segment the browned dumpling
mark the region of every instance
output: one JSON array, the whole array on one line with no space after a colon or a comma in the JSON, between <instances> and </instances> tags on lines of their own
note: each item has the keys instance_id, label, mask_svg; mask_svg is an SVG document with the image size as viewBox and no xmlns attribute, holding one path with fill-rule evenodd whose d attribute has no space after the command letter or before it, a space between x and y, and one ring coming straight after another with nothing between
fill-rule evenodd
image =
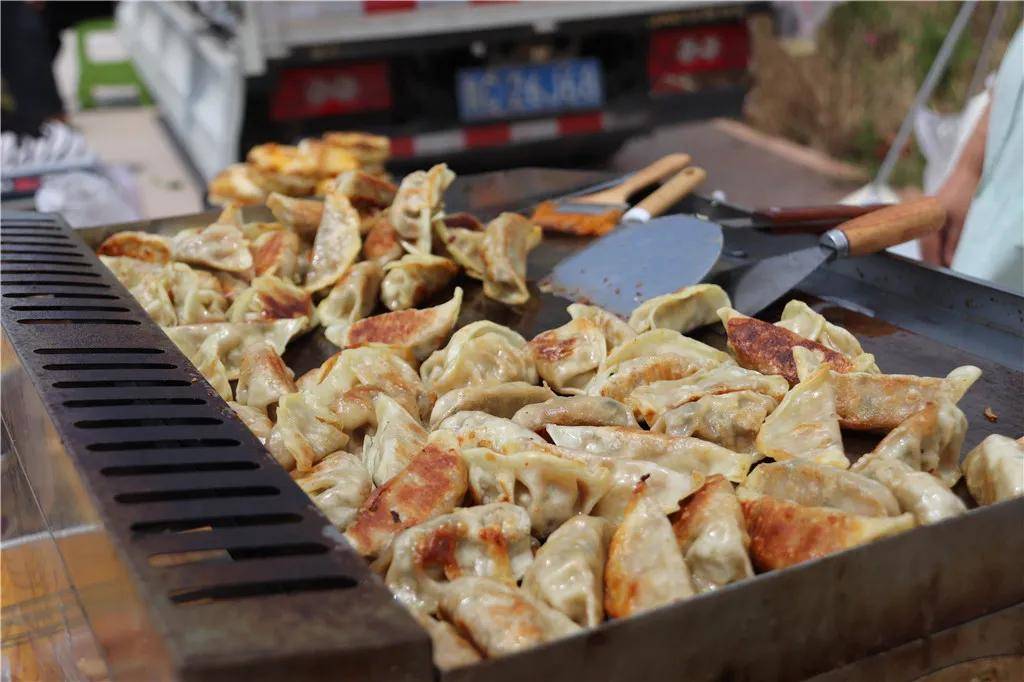
<instances>
[{"instance_id":1,"label":"browned dumpling","mask_svg":"<svg viewBox=\"0 0 1024 682\"><path fill-rule=\"evenodd\" d=\"M273 275L292 282L298 282L299 268L300 239L296 233L285 229L264 231L253 239L250 246L256 275Z\"/></svg>"},{"instance_id":2,"label":"browned dumpling","mask_svg":"<svg viewBox=\"0 0 1024 682\"><path fill-rule=\"evenodd\" d=\"M276 403L283 396L297 391L292 372L283 362L274 347L266 342L252 343L243 352L240 367L238 384L236 388L236 397L239 404L264 410L269 406Z\"/></svg>"},{"instance_id":3,"label":"browned dumpling","mask_svg":"<svg viewBox=\"0 0 1024 682\"><path fill-rule=\"evenodd\" d=\"M523 381L512 381L507 383L497 384L474 385L453 389L441 395L434 404L430 417L430 424L433 428L448 417L459 412L470 411L482 411L498 417L511 418L527 406L544 402L555 397L554 393L546 387L533 385Z\"/></svg>"},{"instance_id":4,"label":"browned dumpling","mask_svg":"<svg viewBox=\"0 0 1024 682\"><path fill-rule=\"evenodd\" d=\"M310 470L296 475L295 481L323 513L333 525L343 530L352 522L362 504L370 494L372 487L369 477L358 458L349 453L340 451L326 456Z\"/></svg>"},{"instance_id":5,"label":"browned dumpling","mask_svg":"<svg viewBox=\"0 0 1024 682\"><path fill-rule=\"evenodd\" d=\"M456 451L428 443L401 472L375 491L360 509L357 516L346 532L346 538L361 555L377 559L387 550L398 533L437 516L451 512L463 498L468 486L467 469L462 459Z\"/></svg>"},{"instance_id":6,"label":"browned dumpling","mask_svg":"<svg viewBox=\"0 0 1024 682\"><path fill-rule=\"evenodd\" d=\"M270 194L266 201L267 206L276 220L288 227L309 242L312 242L322 221L324 209L324 202L310 199L293 198L276 192Z\"/></svg>"},{"instance_id":7,"label":"browned dumpling","mask_svg":"<svg viewBox=\"0 0 1024 682\"><path fill-rule=\"evenodd\" d=\"M312 319L314 310L310 294L289 280L271 275L263 275L252 280L251 285L237 296L226 314L230 322L253 322L265 320L296 318Z\"/></svg>"},{"instance_id":8,"label":"browned dumpling","mask_svg":"<svg viewBox=\"0 0 1024 682\"><path fill-rule=\"evenodd\" d=\"M486 577L514 586L533 559L530 531L530 520L525 510L513 504L497 503L456 509L404 531L395 539L390 566L386 575L386 583L400 602L413 609L436 613L441 592L441 583L465 576Z\"/></svg>"},{"instance_id":9,"label":"browned dumpling","mask_svg":"<svg viewBox=\"0 0 1024 682\"><path fill-rule=\"evenodd\" d=\"M352 347L371 344L380 344L390 346L406 351L420 362L438 348L449 335L457 320L462 301L462 288L456 287L452 299L445 303L431 308L396 311L359 320L349 327L345 336L345 346Z\"/></svg>"},{"instance_id":10,"label":"browned dumpling","mask_svg":"<svg viewBox=\"0 0 1024 682\"><path fill-rule=\"evenodd\" d=\"M751 540L751 557L756 567L761 570L780 569L909 530L915 526L914 515L907 513L892 517L869 517L821 507L808 507L766 496L742 501L741 503Z\"/></svg>"},{"instance_id":11,"label":"browned dumpling","mask_svg":"<svg viewBox=\"0 0 1024 682\"><path fill-rule=\"evenodd\" d=\"M564 397L552 397L548 400L523 407L512 416L513 421L535 432L544 431L547 425L575 426L617 426L635 429L639 428L631 410L620 402L607 398L583 395Z\"/></svg>"},{"instance_id":12,"label":"browned dumpling","mask_svg":"<svg viewBox=\"0 0 1024 682\"><path fill-rule=\"evenodd\" d=\"M383 275L379 265L372 261L362 261L351 266L338 282L334 284L327 296L318 304L316 310L318 319L323 326L325 335L330 342L342 346L348 330L355 322L366 317L374 309Z\"/></svg>"},{"instance_id":13,"label":"browned dumpling","mask_svg":"<svg viewBox=\"0 0 1024 682\"><path fill-rule=\"evenodd\" d=\"M413 251L394 261L387 263L384 267L384 276L381 286L381 300L390 311L403 310L415 307L443 290L458 273L458 266L452 261L443 257Z\"/></svg>"},{"instance_id":14,"label":"browned dumpling","mask_svg":"<svg viewBox=\"0 0 1024 682\"><path fill-rule=\"evenodd\" d=\"M195 228L182 231L175 235L171 242L172 257L176 260L234 274L246 280L251 279L253 272L253 258L243 232L241 214L237 207L229 206L222 213L216 222L204 228Z\"/></svg>"},{"instance_id":15,"label":"browned dumpling","mask_svg":"<svg viewBox=\"0 0 1024 682\"><path fill-rule=\"evenodd\" d=\"M487 578L466 576L446 584L440 604L441 614L472 642L474 646L488 657L494 657L511 654L578 632L580 628L563 614L542 603L514 586Z\"/></svg>"},{"instance_id":16,"label":"browned dumpling","mask_svg":"<svg viewBox=\"0 0 1024 682\"><path fill-rule=\"evenodd\" d=\"M595 375L606 356L607 348L605 338L599 326L590 320L582 318L571 321L560 327L540 333L529 342L528 347L541 378L556 391L563 394L580 394Z\"/></svg>"},{"instance_id":17,"label":"browned dumpling","mask_svg":"<svg viewBox=\"0 0 1024 682\"><path fill-rule=\"evenodd\" d=\"M144 232L128 231L115 233L104 240L97 250L98 255L109 257L127 257L151 263L167 263L171 257L171 246L169 240L162 236Z\"/></svg>"},{"instance_id":18,"label":"browned dumpling","mask_svg":"<svg viewBox=\"0 0 1024 682\"><path fill-rule=\"evenodd\" d=\"M626 510L624 518L612 537L605 573L605 611L610 617L620 618L633 615L689 597L694 594L690 573L674 536L671 524L660 508L645 496L645 484L640 482Z\"/></svg>"}]
</instances>

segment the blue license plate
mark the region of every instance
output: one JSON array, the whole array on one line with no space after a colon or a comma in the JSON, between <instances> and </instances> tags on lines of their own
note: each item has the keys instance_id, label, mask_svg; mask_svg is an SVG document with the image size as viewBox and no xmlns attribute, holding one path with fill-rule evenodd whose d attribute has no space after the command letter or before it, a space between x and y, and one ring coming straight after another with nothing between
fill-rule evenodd
<instances>
[{"instance_id":1,"label":"blue license plate","mask_svg":"<svg viewBox=\"0 0 1024 682\"><path fill-rule=\"evenodd\" d=\"M600 62L596 59L574 59L535 65L485 68L461 69L457 75L458 102L461 119L465 121L480 121L584 109L598 108L603 104L604 96Z\"/></svg>"}]
</instances>

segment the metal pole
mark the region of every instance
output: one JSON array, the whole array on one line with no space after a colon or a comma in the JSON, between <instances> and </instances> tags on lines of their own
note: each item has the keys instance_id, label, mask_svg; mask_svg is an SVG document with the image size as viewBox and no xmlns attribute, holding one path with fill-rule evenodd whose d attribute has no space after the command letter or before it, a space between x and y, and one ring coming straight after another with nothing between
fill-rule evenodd
<instances>
[{"instance_id":1,"label":"metal pole","mask_svg":"<svg viewBox=\"0 0 1024 682\"><path fill-rule=\"evenodd\" d=\"M1007 2L1001 1L997 5L987 31L971 81L966 93L967 101L979 92L986 76L988 71L988 66L996 39L1005 21L1005 17L1008 6Z\"/></svg>"},{"instance_id":2,"label":"metal pole","mask_svg":"<svg viewBox=\"0 0 1024 682\"><path fill-rule=\"evenodd\" d=\"M964 2L924 80L907 115L904 119L892 144L872 184L876 188L887 183L912 131L916 113L927 103L945 70L953 51L977 4L977 0L970 0Z\"/></svg>"}]
</instances>

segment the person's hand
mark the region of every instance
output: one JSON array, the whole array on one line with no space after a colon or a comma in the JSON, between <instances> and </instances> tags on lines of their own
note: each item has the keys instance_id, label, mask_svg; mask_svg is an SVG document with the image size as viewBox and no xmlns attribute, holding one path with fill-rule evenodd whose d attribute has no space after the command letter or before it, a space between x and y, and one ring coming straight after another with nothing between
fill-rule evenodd
<instances>
[{"instance_id":1,"label":"person's hand","mask_svg":"<svg viewBox=\"0 0 1024 682\"><path fill-rule=\"evenodd\" d=\"M936 198L946 208L947 214L946 222L940 231L921 239L922 258L926 262L947 267L951 266L978 180L968 174L955 170L946 181L936 194Z\"/></svg>"}]
</instances>

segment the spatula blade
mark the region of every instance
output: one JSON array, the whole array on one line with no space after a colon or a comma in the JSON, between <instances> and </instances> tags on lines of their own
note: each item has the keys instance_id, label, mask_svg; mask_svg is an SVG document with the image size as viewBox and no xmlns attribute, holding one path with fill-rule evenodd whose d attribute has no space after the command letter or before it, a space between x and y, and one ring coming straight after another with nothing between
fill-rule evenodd
<instances>
[{"instance_id":1,"label":"spatula blade","mask_svg":"<svg viewBox=\"0 0 1024 682\"><path fill-rule=\"evenodd\" d=\"M726 271L715 276L712 280L721 286L729 294L733 307L742 313L752 317L787 293L828 260L835 253L831 249L817 245L809 248L762 259L749 266Z\"/></svg>"},{"instance_id":2,"label":"spatula blade","mask_svg":"<svg viewBox=\"0 0 1024 682\"><path fill-rule=\"evenodd\" d=\"M719 225L688 215L673 215L654 219L646 223L622 226L557 265L545 283L545 288L573 300L590 302L626 318L640 302L700 282L717 262L723 246L723 235Z\"/></svg>"}]
</instances>

